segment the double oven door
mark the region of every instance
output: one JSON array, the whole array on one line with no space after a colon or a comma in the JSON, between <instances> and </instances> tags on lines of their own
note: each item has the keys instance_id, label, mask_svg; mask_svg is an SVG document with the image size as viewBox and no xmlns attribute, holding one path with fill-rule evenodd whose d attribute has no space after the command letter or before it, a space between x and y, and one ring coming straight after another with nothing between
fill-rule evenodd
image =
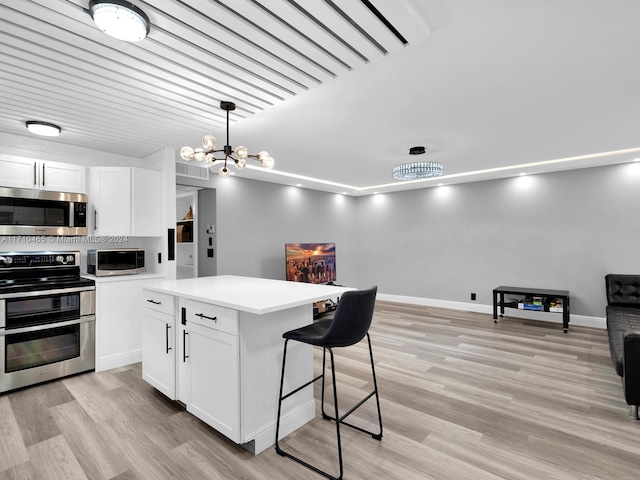
<instances>
[{"instance_id":1,"label":"double oven door","mask_svg":"<svg viewBox=\"0 0 640 480\"><path fill-rule=\"evenodd\" d=\"M29 292L18 292L0 295L0 392L7 391L85 371L95 369L95 287L75 287Z\"/></svg>"}]
</instances>

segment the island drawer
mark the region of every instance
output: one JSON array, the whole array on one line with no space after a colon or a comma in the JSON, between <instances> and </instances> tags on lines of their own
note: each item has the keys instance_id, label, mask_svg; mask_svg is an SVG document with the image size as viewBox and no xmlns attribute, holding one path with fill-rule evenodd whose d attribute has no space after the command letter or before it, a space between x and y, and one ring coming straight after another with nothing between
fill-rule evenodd
<instances>
[{"instance_id":1,"label":"island drawer","mask_svg":"<svg viewBox=\"0 0 640 480\"><path fill-rule=\"evenodd\" d=\"M144 306L153 310L174 316L174 297L170 295L145 289L143 292Z\"/></svg>"},{"instance_id":2,"label":"island drawer","mask_svg":"<svg viewBox=\"0 0 640 480\"><path fill-rule=\"evenodd\" d=\"M192 322L205 327L217 330L234 335L238 335L238 313L234 310L218 306L187 299L185 303L186 311L186 317L187 325Z\"/></svg>"}]
</instances>

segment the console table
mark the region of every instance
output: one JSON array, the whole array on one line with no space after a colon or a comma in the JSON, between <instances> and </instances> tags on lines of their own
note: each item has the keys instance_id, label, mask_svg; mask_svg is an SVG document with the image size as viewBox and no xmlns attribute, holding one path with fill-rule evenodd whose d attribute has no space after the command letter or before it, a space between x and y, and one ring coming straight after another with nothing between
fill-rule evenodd
<instances>
[{"instance_id":1,"label":"console table","mask_svg":"<svg viewBox=\"0 0 640 480\"><path fill-rule=\"evenodd\" d=\"M493 315L494 323L497 323L498 309L498 305L500 308L500 316L503 317L505 307L513 308L517 308L517 302L513 303L505 303L504 298L505 294L512 295L520 295L562 299L563 303L563 327L564 333L567 333L570 319L570 293L566 290L554 290L518 287L506 286L499 286L493 290Z\"/></svg>"}]
</instances>

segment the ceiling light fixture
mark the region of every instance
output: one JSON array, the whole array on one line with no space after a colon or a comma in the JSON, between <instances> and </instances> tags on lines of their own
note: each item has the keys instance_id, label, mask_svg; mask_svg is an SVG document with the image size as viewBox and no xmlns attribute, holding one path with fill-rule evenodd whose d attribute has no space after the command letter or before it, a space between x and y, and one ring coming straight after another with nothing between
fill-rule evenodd
<instances>
[{"instance_id":1,"label":"ceiling light fixture","mask_svg":"<svg viewBox=\"0 0 640 480\"><path fill-rule=\"evenodd\" d=\"M148 17L142 10L131 3L123 0L90 0L88 11L98 28L108 35L123 41L134 42L143 40L148 34L150 30L150 22Z\"/></svg>"},{"instance_id":2,"label":"ceiling light fixture","mask_svg":"<svg viewBox=\"0 0 640 480\"><path fill-rule=\"evenodd\" d=\"M413 163L402 164L393 168L393 177L398 180L416 180L441 176L443 173L443 168L442 164L435 162L415 162ZM425 153L425 147L422 146L410 147L409 154L412 155L420 155Z\"/></svg>"},{"instance_id":3,"label":"ceiling light fixture","mask_svg":"<svg viewBox=\"0 0 640 480\"><path fill-rule=\"evenodd\" d=\"M247 164L246 159L250 158L258 160L265 169L272 169L275 163L273 158L265 151L261 151L255 155L248 154L248 149L244 146L239 146L234 149L229 144L229 112L235 110L236 106L233 102L221 101L220 108L226 111L226 127L227 138L226 145L221 149L216 150L217 142L216 138L212 135L208 134L202 137L202 143L203 147L194 149L188 146L182 147L180 151L180 155L183 160L188 161L194 159L198 161L203 162L207 165L211 165L216 161L220 161L224 160L224 164L219 170L219 175L224 178L230 177L231 173L227 166L228 159L233 160L237 169L244 169ZM224 152L224 157L220 158L216 158L214 154L218 152Z\"/></svg>"},{"instance_id":4,"label":"ceiling light fixture","mask_svg":"<svg viewBox=\"0 0 640 480\"><path fill-rule=\"evenodd\" d=\"M31 133L44 136L49 136L51 137L59 135L61 131L61 127L57 125L51 123L40 121L26 121L25 124L26 127Z\"/></svg>"}]
</instances>

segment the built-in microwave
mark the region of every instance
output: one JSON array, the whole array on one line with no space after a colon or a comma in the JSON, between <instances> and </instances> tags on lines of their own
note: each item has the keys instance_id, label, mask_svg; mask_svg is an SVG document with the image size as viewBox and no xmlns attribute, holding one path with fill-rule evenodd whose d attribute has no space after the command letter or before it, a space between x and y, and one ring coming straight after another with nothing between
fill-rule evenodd
<instances>
[{"instance_id":1,"label":"built-in microwave","mask_svg":"<svg viewBox=\"0 0 640 480\"><path fill-rule=\"evenodd\" d=\"M87 273L99 276L126 275L131 274L136 274L145 270L145 251L137 248L130 248L126 249L111 249L87 250Z\"/></svg>"},{"instance_id":2,"label":"built-in microwave","mask_svg":"<svg viewBox=\"0 0 640 480\"><path fill-rule=\"evenodd\" d=\"M86 217L87 209L87 196L83 194L46 191L40 190L0 187L0 235L47 235L84 236L88 234Z\"/></svg>"}]
</instances>

